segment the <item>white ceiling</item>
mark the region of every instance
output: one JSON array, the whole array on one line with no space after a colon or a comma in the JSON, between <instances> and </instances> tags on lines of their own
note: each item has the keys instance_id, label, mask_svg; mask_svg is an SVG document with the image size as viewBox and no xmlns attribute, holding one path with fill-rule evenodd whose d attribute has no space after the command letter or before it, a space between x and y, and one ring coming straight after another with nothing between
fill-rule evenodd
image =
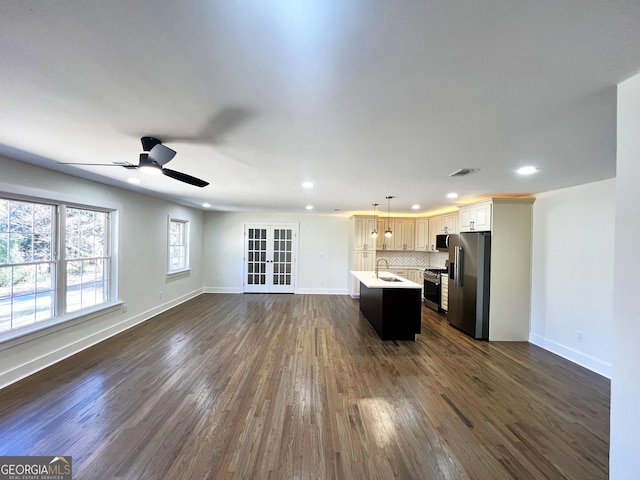
<instances>
[{"instance_id":1,"label":"white ceiling","mask_svg":"<svg viewBox=\"0 0 640 480\"><path fill-rule=\"evenodd\" d=\"M444 194L459 191L461 200L488 193L537 193L615 176L616 84L640 72L640 0L552 0L521 2L510 0L323 0L188 1L4 0L0 4L0 153L75 175L150 193L196 207L208 201L214 210L248 210L303 211L308 203L321 213L368 211L373 201L386 205L384 195L397 195L391 204L393 212L407 212L417 202L423 212L453 204ZM141 135L155 135L179 153L167 167L211 181L203 190L166 177L147 177L120 167L70 167L55 162L137 162ZM541 171L533 177L518 177L513 170L522 165L537 165ZM460 167L481 168L476 174L461 179L447 176ZM144 184L131 187L126 179L138 175ZM310 192L300 186L305 179L316 183Z\"/></svg>"}]
</instances>

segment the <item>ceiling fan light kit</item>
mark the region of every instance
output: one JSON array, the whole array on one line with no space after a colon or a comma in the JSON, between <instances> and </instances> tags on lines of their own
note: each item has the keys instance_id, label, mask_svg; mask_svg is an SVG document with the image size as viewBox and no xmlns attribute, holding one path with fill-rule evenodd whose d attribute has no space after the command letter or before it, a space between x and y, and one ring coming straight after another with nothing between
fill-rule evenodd
<instances>
[{"instance_id":1,"label":"ceiling fan light kit","mask_svg":"<svg viewBox=\"0 0 640 480\"><path fill-rule=\"evenodd\" d=\"M149 160L149 154L144 152L140 153L139 160L139 168L140 172L147 174L156 175L160 175L162 172L162 167L153 161Z\"/></svg>"}]
</instances>

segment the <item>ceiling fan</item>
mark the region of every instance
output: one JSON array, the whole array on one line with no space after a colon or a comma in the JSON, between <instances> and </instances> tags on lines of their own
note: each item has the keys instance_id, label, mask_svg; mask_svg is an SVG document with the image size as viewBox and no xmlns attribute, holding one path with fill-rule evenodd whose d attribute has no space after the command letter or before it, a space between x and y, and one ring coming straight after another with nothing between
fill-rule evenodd
<instances>
[{"instance_id":1,"label":"ceiling fan","mask_svg":"<svg viewBox=\"0 0 640 480\"><path fill-rule=\"evenodd\" d=\"M58 162L59 164L70 165L112 166L120 166L129 169L139 170L146 173L161 174L185 183L199 187L205 187L210 183L190 175L163 167L167 163L176 155L176 152L162 144L161 141L153 137L146 136L141 138L143 152L140 153L138 165L127 162L114 162L105 164L85 163L70 163Z\"/></svg>"}]
</instances>

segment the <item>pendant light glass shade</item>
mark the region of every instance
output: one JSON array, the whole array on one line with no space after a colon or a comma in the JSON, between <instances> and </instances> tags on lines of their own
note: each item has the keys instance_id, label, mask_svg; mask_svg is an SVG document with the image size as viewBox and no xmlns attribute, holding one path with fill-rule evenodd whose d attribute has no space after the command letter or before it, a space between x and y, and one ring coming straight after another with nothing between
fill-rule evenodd
<instances>
[{"instance_id":1,"label":"pendant light glass shade","mask_svg":"<svg viewBox=\"0 0 640 480\"><path fill-rule=\"evenodd\" d=\"M376 216L376 207L380 204L374 203L372 204L373 208L373 217L374 227L371 233L371 237L373 238L377 238L377 226L376 221L377 223Z\"/></svg>"},{"instance_id":2,"label":"pendant light glass shade","mask_svg":"<svg viewBox=\"0 0 640 480\"><path fill-rule=\"evenodd\" d=\"M388 202L387 227L384 234L387 238L391 237L393 233L392 232L390 224L390 199L395 198L392 196L386 196L387 202Z\"/></svg>"}]
</instances>

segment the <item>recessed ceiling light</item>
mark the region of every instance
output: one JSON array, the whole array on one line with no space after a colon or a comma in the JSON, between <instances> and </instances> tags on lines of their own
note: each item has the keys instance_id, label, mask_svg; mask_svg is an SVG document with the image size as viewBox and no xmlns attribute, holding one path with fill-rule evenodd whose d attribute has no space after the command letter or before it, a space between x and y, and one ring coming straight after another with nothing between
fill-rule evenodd
<instances>
[{"instance_id":1,"label":"recessed ceiling light","mask_svg":"<svg viewBox=\"0 0 640 480\"><path fill-rule=\"evenodd\" d=\"M201 205L205 208L209 208L211 205L208 203L204 203Z\"/></svg>"},{"instance_id":2,"label":"recessed ceiling light","mask_svg":"<svg viewBox=\"0 0 640 480\"><path fill-rule=\"evenodd\" d=\"M458 198L458 194L455 192L451 192L446 195L447 198L452 199Z\"/></svg>"},{"instance_id":3,"label":"recessed ceiling light","mask_svg":"<svg viewBox=\"0 0 640 480\"><path fill-rule=\"evenodd\" d=\"M137 185L142 183L140 179L136 178L129 178L128 181L128 183Z\"/></svg>"},{"instance_id":4,"label":"recessed ceiling light","mask_svg":"<svg viewBox=\"0 0 640 480\"><path fill-rule=\"evenodd\" d=\"M303 188L310 189L314 187L314 183L309 181L307 181L302 183Z\"/></svg>"},{"instance_id":5,"label":"recessed ceiling light","mask_svg":"<svg viewBox=\"0 0 640 480\"><path fill-rule=\"evenodd\" d=\"M308 205L304 208L306 208L306 210L312 210L314 207L312 205Z\"/></svg>"},{"instance_id":6,"label":"recessed ceiling light","mask_svg":"<svg viewBox=\"0 0 640 480\"><path fill-rule=\"evenodd\" d=\"M533 166L524 166L515 171L521 175L530 175L535 173L539 171L537 167Z\"/></svg>"},{"instance_id":7,"label":"recessed ceiling light","mask_svg":"<svg viewBox=\"0 0 640 480\"><path fill-rule=\"evenodd\" d=\"M420 209L420 205L416 204L415 204L410 207L415 210L416 210Z\"/></svg>"}]
</instances>

